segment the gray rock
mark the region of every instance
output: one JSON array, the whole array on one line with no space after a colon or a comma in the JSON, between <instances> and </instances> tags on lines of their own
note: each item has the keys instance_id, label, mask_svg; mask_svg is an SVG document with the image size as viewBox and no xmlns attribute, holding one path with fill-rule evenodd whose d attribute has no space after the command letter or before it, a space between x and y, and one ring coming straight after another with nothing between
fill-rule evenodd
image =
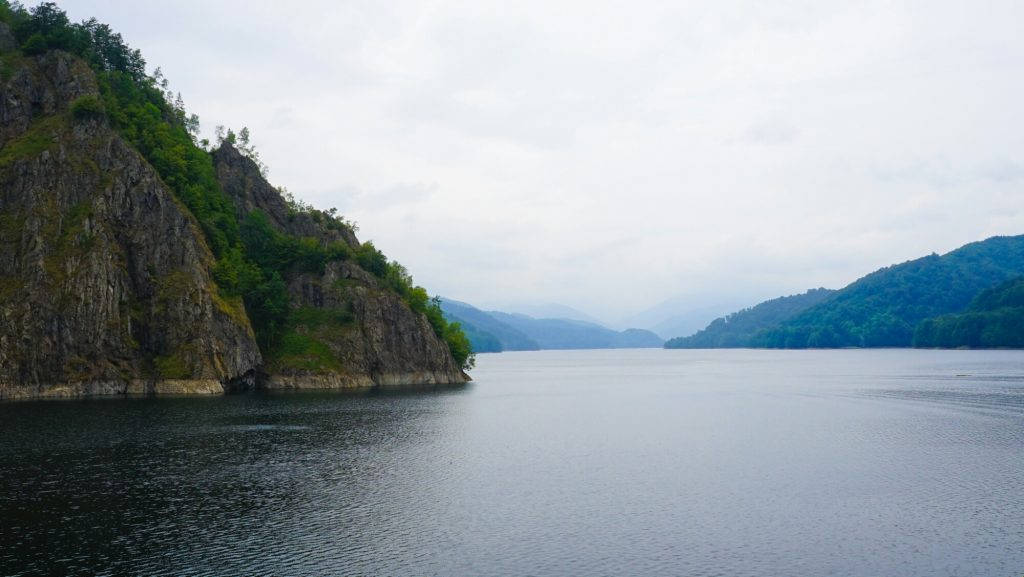
<instances>
[{"instance_id":1,"label":"gray rock","mask_svg":"<svg viewBox=\"0 0 1024 577\"><path fill-rule=\"evenodd\" d=\"M208 272L214 260L195 221L173 196L146 161L102 121L72 123L64 116L50 116L32 124L24 139L43 144L42 150L15 140L5 143L24 153L0 162L0 398L148 392L218 392L251 384L262 359L242 304L221 298ZM52 113L66 107L67 99L95 89L95 81L65 55L51 53L29 64L15 86L0 90L0 102L25 99L0 124L7 135L16 134L23 120L20 111L38 104Z\"/></svg>"},{"instance_id":2,"label":"gray rock","mask_svg":"<svg viewBox=\"0 0 1024 577\"><path fill-rule=\"evenodd\" d=\"M293 307L307 313L293 328L299 336L315 340L329 351L315 364L303 359L273 359L265 366L242 300L223 297L210 275L215 260L194 217L167 188L149 163L101 119L75 120L64 113L77 97L98 94L95 77L83 61L64 53L54 52L23 60L0 88L0 399L111 394L208 394L262 386L274 388L339 388L462 383L468 379L424 317L353 262L331 262L322 275L296 274L287 279ZM282 233L359 247L354 232L322 213L296 212L259 173L258 166L229 145L213 154L220 183L236 204L239 218L260 209Z\"/></svg>"},{"instance_id":3,"label":"gray rock","mask_svg":"<svg viewBox=\"0 0 1024 577\"><path fill-rule=\"evenodd\" d=\"M306 238L316 238L325 243L341 241L355 248L359 243L353 231L322 212L319 216L319 222L314 214L292 210L279 191L265 180L255 162L242 154L229 143L225 143L213 152L218 179L224 191L234 201L240 222L253 210L259 210L265 213L273 226L283 233Z\"/></svg>"},{"instance_id":4,"label":"gray rock","mask_svg":"<svg viewBox=\"0 0 1024 577\"><path fill-rule=\"evenodd\" d=\"M288 279L292 306L319 310L324 321L298 326L296 331L327 346L337 366L329 368L303 369L270 359L266 386L273 388L345 388L369 386L403 386L463 383L469 379L455 363L445 343L436 336L423 314L413 312L397 294L382 287L376 278L353 262L330 262L323 275L301 274ZM314 221L309 214L291 211L277 190L262 177L257 166L228 143L214 153L214 160L222 187L234 199L241 220L252 210L262 210L279 231L297 236L318 238L323 242L344 241L354 248L359 246L355 235L345 229L340 237L339 230Z\"/></svg>"}]
</instances>

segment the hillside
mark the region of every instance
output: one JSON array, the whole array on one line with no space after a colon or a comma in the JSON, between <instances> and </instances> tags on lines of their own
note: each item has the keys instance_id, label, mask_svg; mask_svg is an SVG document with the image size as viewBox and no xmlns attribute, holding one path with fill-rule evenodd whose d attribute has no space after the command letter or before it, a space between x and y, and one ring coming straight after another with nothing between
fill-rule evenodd
<instances>
[{"instance_id":1,"label":"hillside","mask_svg":"<svg viewBox=\"0 0 1024 577\"><path fill-rule=\"evenodd\" d=\"M836 292L832 290L820 288L810 290L802 294L780 297L763 302L757 305L714 320L705 328L690 336L673 338L665 343L665 348L735 348L752 346L754 336L763 330L772 328L801 312L823 301Z\"/></svg>"},{"instance_id":2,"label":"hillside","mask_svg":"<svg viewBox=\"0 0 1024 577\"><path fill-rule=\"evenodd\" d=\"M911 347L916 327L924 320L936 316L963 311L980 292L1024 273L1024 236L1009 237L995 237L969 244L941 256L935 254L878 270L850 284L824 301L781 323L777 327L760 332L752 341L753 345L773 348L838 347Z\"/></svg>"},{"instance_id":3,"label":"hillside","mask_svg":"<svg viewBox=\"0 0 1024 577\"><path fill-rule=\"evenodd\" d=\"M465 382L464 368L472 363L468 341L457 325L447 324L438 306L402 267L356 237L352 226L331 211L320 211L286 198L265 180L246 139L230 133L213 145L197 139L198 119L173 98L164 79L147 75L141 53L126 46L119 35L94 20L73 25L54 4L45 3L29 11L0 1L0 319L0 398L139 393L212 393L262 387L352 387Z\"/></svg>"},{"instance_id":4,"label":"hillside","mask_svg":"<svg viewBox=\"0 0 1024 577\"><path fill-rule=\"evenodd\" d=\"M521 350L540 350L540 345L521 331L497 319L490 314L465 303L449 299L441 299L441 307L446 317L452 322L457 322L463 327L475 352L500 352L504 350L514 351Z\"/></svg>"},{"instance_id":5,"label":"hillside","mask_svg":"<svg viewBox=\"0 0 1024 577\"><path fill-rule=\"evenodd\" d=\"M1024 348L1024 278L1016 278L979 294L965 311L961 313L939 316L919 323L914 336L914 347L964 348Z\"/></svg>"}]
</instances>

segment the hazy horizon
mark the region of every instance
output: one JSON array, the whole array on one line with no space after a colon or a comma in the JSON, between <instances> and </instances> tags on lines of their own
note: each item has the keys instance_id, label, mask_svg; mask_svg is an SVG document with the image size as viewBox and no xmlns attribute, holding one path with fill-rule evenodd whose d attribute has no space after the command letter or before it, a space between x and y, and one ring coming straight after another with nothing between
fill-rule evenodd
<instances>
[{"instance_id":1,"label":"hazy horizon","mask_svg":"<svg viewBox=\"0 0 1024 577\"><path fill-rule=\"evenodd\" d=\"M668 300L701 310L846 284L880 267L1002 234L1024 233L1024 209L1019 201L1024 172L1021 100L1024 6L1012 2L968 3L788 3L784 8L736 2L646 3L332 3L177 2L154 9L143 3L87 0L59 3L75 21L94 16L109 24L165 74L210 135L215 125L250 128L273 183L320 207L335 207L360 225L360 235L403 264L429 292L487 308L509 303L568 305L614 326Z\"/></svg>"}]
</instances>

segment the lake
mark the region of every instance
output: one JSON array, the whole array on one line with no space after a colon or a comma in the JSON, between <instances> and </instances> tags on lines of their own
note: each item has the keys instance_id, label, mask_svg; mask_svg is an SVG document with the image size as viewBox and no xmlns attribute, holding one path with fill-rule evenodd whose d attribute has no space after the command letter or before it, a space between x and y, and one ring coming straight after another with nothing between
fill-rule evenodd
<instances>
[{"instance_id":1,"label":"lake","mask_svg":"<svg viewBox=\"0 0 1024 577\"><path fill-rule=\"evenodd\" d=\"M479 355L472 385L442 391L376 394L249 394L211 398L14 402L0 405L0 574L291 575L715 575L1024 576L1024 351L841 350L837 351L659 350L549 351Z\"/></svg>"}]
</instances>

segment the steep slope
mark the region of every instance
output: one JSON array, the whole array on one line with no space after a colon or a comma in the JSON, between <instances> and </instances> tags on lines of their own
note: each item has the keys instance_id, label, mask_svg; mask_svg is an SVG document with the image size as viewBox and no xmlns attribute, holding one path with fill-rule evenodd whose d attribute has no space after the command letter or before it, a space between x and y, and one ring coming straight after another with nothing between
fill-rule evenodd
<instances>
[{"instance_id":1,"label":"steep slope","mask_svg":"<svg viewBox=\"0 0 1024 577\"><path fill-rule=\"evenodd\" d=\"M196 223L142 157L101 119L72 115L71 104L98 94L94 76L82 62L64 53L50 52L40 56L9 58L19 64L0 88L0 360L0 397L55 396L133 392L217 392L251 384L261 357L241 301L222 297L208 272L213 258Z\"/></svg>"},{"instance_id":2,"label":"steep slope","mask_svg":"<svg viewBox=\"0 0 1024 577\"><path fill-rule=\"evenodd\" d=\"M333 214L285 199L263 179L258 167L228 142L213 154L197 144L198 120L169 95L164 80L146 75L142 54L125 46L120 36L94 20L72 25L56 6L46 2L30 10L0 0L0 398L139 393L215 393L255 387L358 387L466 382L473 355L459 326L445 322L439 305L399 266L367 243L358 243L351 226Z\"/></svg>"},{"instance_id":3,"label":"steep slope","mask_svg":"<svg viewBox=\"0 0 1024 577\"><path fill-rule=\"evenodd\" d=\"M964 312L936 317L921 322L915 331L914 347L967 348L1024 348L1024 278L1016 278L980 293Z\"/></svg>"},{"instance_id":4,"label":"steep slope","mask_svg":"<svg viewBox=\"0 0 1024 577\"><path fill-rule=\"evenodd\" d=\"M454 322L458 322L465 328L469 328L467 334L473 344L474 351L481 352L499 352L503 350L515 351L520 350L540 350L539 344L521 331L495 318L490 314L465 303L449 299L441 299L441 305L445 315ZM498 347L493 346L496 340Z\"/></svg>"},{"instance_id":5,"label":"steep slope","mask_svg":"<svg viewBox=\"0 0 1024 577\"><path fill-rule=\"evenodd\" d=\"M752 338L761 331L772 328L831 296L835 291L822 288L808 290L806 293L772 299L712 321L707 327L690 336L673 338L665 343L665 348L727 348L750 347L753 343Z\"/></svg>"},{"instance_id":6,"label":"steep slope","mask_svg":"<svg viewBox=\"0 0 1024 577\"><path fill-rule=\"evenodd\" d=\"M754 345L781 348L910 346L916 327L922 320L939 315L961 311L982 291L1024 273L1024 236L996 237L966 245L942 256L932 255L881 269L854 282L826 300L771 329L759 333L754 340Z\"/></svg>"},{"instance_id":7,"label":"steep slope","mask_svg":"<svg viewBox=\"0 0 1024 577\"><path fill-rule=\"evenodd\" d=\"M336 256L316 271L291 265L283 272L291 305L284 334L267 348L266 385L273 388L329 388L382 385L459 383L468 378L456 364L445 344L434 331L424 315L416 312L395 292L386 288L384 280L368 272L350 259L358 258L362 246L351 229L323 213L296 211L263 177L257 164L226 141L213 154L217 177L225 193L233 200L244 232L254 221L265 222L277 233L299 238L318 246L335 248Z\"/></svg>"},{"instance_id":8,"label":"steep slope","mask_svg":"<svg viewBox=\"0 0 1024 577\"><path fill-rule=\"evenodd\" d=\"M650 348L663 346L663 340L652 332L640 329L630 329L619 332L595 324L564 319L535 319L526 315L505 313L497 311L488 311L489 316L516 329L538 343L541 349L592 349L615 348Z\"/></svg>"}]
</instances>

